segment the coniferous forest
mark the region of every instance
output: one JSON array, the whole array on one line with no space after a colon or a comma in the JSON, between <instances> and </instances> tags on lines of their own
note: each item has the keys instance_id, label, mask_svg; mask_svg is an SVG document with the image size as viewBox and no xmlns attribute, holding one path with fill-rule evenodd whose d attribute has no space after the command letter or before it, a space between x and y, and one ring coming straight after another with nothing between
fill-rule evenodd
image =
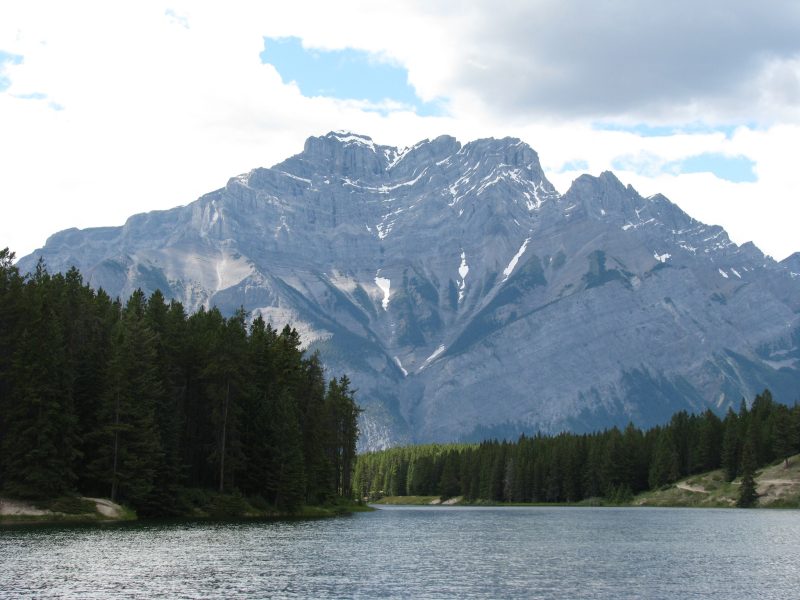
<instances>
[{"instance_id":1,"label":"coniferous forest","mask_svg":"<svg viewBox=\"0 0 800 600\"><path fill-rule=\"evenodd\" d=\"M800 406L789 407L775 401L766 389L748 406L743 400L738 413L730 409L723 420L709 410L701 414L676 413L668 424L643 431L630 424L622 431L615 428L596 433L523 436L516 442L488 441L478 444L426 445L392 449L358 456L354 478L354 494L374 500L384 496L462 496L468 501L536 503L577 502L591 498L604 498L612 502L624 503L637 493L662 487L689 475L722 468L727 482L742 476L739 504L748 507L756 501L753 479L755 469L800 452Z\"/></svg>"},{"instance_id":2,"label":"coniferous forest","mask_svg":"<svg viewBox=\"0 0 800 600\"><path fill-rule=\"evenodd\" d=\"M0 251L0 493L22 498L43 499L75 494L107 497L127 504L143 515L188 514L203 497L247 497L254 507L292 513L302 505L319 505L351 494L359 411L347 376L326 382L318 357L304 355L297 332L288 326L278 333L259 316L248 326L243 309L227 319L216 308L187 315L180 302L168 302L158 290L148 298L138 290L124 304L86 285L76 268L64 274L49 274L42 263L29 276L22 276L13 264L14 255L7 249Z\"/></svg>"}]
</instances>

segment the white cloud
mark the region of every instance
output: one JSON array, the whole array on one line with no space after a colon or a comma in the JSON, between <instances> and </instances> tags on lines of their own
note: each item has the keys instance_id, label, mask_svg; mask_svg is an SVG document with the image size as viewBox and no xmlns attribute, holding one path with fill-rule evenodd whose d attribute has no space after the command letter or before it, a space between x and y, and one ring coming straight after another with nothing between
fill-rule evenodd
<instances>
[{"instance_id":1,"label":"white cloud","mask_svg":"<svg viewBox=\"0 0 800 600\"><path fill-rule=\"evenodd\" d=\"M109 2L45 3L16 1L0 4L0 50L24 56L23 64L6 66L12 87L0 95L0 195L3 199L0 241L22 255L43 244L46 236L63 228L119 224L132 213L184 204L224 184L229 177L258 166L268 166L302 149L304 138L342 128L362 132L385 144L406 145L448 132L464 141L478 137L513 135L532 144L561 192L578 173L556 173L568 161L585 160L593 174L609 168L619 156L648 153L665 162L704 152L744 154L756 162L757 184L732 184L708 176L619 173L644 193L663 192L699 218L725 225L739 242L751 239L778 259L796 248L788 223L798 222L796 190L800 187L791 158L798 141L798 64L796 42L781 33L796 22L777 9L770 23L761 13L750 18L750 34L739 41L743 48L728 47L744 15L710 41L723 46L705 55L698 25L681 29L690 51L721 60L719 81L699 85L702 68L671 78L669 86L643 92L633 88L646 81L648 60L656 60L662 71L686 59L674 44L660 51L656 44L669 40L643 9L621 2L630 15L602 15L582 2L582 21L554 0L497 9L484 2L455 10L449 3L295 2L276 8L274 3ZM273 67L259 62L264 37L300 36L308 47L333 49L351 47L369 51L409 68L409 80L423 100L449 97L449 116L421 118L407 110L378 114L357 102L303 97L295 85L285 85ZM741 129L729 139L716 133L646 138L620 131L595 131L590 121L612 113L622 122L639 123L642 117L722 120L729 118L768 123L757 129ZM622 79L631 83L616 95L603 93L603 88ZM660 13L664 27L681 12L676 8ZM616 45L612 36L621 24L630 29ZM747 67L739 78L730 64L738 59ZM641 54L630 62L624 52L633 44ZM709 23L711 13L704 10L697 23ZM13 96L43 94L39 100Z\"/></svg>"}]
</instances>

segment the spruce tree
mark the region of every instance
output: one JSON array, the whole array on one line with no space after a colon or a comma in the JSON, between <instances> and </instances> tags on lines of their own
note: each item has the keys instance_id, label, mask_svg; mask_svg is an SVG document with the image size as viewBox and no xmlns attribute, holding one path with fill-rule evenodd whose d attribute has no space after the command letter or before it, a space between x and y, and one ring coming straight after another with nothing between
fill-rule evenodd
<instances>
[{"instance_id":1,"label":"spruce tree","mask_svg":"<svg viewBox=\"0 0 800 600\"><path fill-rule=\"evenodd\" d=\"M165 467L156 421L156 407L164 391L159 376L156 336L143 320L146 304L142 290L137 290L130 298L112 335L112 347L106 375L107 383L100 419L103 427L96 433L98 453L90 467L95 479L106 486L107 492L114 501L125 501L146 514L158 513L160 507L155 483L158 472Z\"/></svg>"},{"instance_id":2,"label":"spruce tree","mask_svg":"<svg viewBox=\"0 0 800 600\"><path fill-rule=\"evenodd\" d=\"M754 477L756 465L754 453L752 436L748 435L748 439L745 441L742 453L742 462L741 467L742 479L737 502L737 507L744 508L753 507L757 503L758 497Z\"/></svg>"},{"instance_id":3,"label":"spruce tree","mask_svg":"<svg viewBox=\"0 0 800 600\"><path fill-rule=\"evenodd\" d=\"M296 405L285 387L279 391L275 398L272 412L274 416L272 437L274 445L272 454L274 458L273 471L270 482L272 500L276 508L293 512L301 506L305 497L305 471L303 459L303 445L302 432L299 425Z\"/></svg>"},{"instance_id":4,"label":"spruce tree","mask_svg":"<svg viewBox=\"0 0 800 600\"><path fill-rule=\"evenodd\" d=\"M73 491L77 477L74 470L78 456L75 416L63 335L63 328L56 307L53 281L40 260L34 273L22 290L22 322L12 345L13 349L8 397L3 416L5 423L2 443L4 488L13 495L35 498L56 497Z\"/></svg>"},{"instance_id":5,"label":"spruce tree","mask_svg":"<svg viewBox=\"0 0 800 600\"><path fill-rule=\"evenodd\" d=\"M730 407L724 421L724 431L721 452L721 465L724 472L725 481L733 481L736 477L738 473L739 453L739 432L741 428L739 422L739 418Z\"/></svg>"},{"instance_id":6,"label":"spruce tree","mask_svg":"<svg viewBox=\"0 0 800 600\"><path fill-rule=\"evenodd\" d=\"M651 489L657 489L669 483L676 481L679 477L679 465L678 454L673 441L671 430L665 429L661 431L657 440L654 454L649 473L649 485Z\"/></svg>"}]
</instances>

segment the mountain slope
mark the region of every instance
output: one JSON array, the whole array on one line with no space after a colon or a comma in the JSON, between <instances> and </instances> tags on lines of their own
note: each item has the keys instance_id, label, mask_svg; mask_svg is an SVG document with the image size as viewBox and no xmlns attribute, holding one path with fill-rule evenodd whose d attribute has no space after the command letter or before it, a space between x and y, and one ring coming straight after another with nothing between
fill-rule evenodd
<instances>
[{"instance_id":1,"label":"mountain slope","mask_svg":"<svg viewBox=\"0 0 800 600\"><path fill-rule=\"evenodd\" d=\"M124 296L140 286L147 291L159 288L192 309L215 304L228 313L241 305L280 326L290 321L333 373L349 372L366 409L362 425L364 446L374 448L400 442L466 439L539 430L590 429L634 419L642 427L658 422L682 408L723 410L769 385L779 400L795 401L800 380L800 272L792 257L778 264L751 244L735 245L721 228L697 222L661 195L645 199L610 173L579 177L563 196L544 177L536 152L515 138L479 140L463 145L448 135L400 151L355 134L333 133L307 140L304 151L271 168L252 170L187 206L131 217L123 227L63 231L49 238L44 248L19 261L24 271L42 256L52 271L78 266L93 286Z\"/></svg>"}]
</instances>

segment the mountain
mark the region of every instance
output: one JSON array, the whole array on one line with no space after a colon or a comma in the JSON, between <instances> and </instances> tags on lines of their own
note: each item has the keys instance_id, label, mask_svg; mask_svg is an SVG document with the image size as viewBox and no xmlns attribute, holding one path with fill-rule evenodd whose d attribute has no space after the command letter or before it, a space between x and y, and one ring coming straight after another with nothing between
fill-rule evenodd
<instances>
[{"instance_id":1,"label":"mountain","mask_svg":"<svg viewBox=\"0 0 800 600\"><path fill-rule=\"evenodd\" d=\"M62 231L47 239L45 247L18 261L24 272L42 256L52 272L77 266L91 285L124 297L139 287L148 292L159 288L192 310L216 304L226 314L241 306L280 327L288 321L297 328L310 351L318 350L331 374L349 373L364 407L362 442L367 449L399 443L475 439L537 431L586 430L633 421L643 427L662 422L678 409L723 411L768 386L783 402L797 401L800 384L800 253L778 264L750 243L735 245L721 227L701 224L660 194L646 199L609 172L580 176L563 196L546 179L535 151L518 139L482 139L463 145L448 135L403 150L376 144L368 137L345 132L307 139L303 152L269 168L256 168L186 206L132 216L124 226Z\"/></svg>"}]
</instances>

